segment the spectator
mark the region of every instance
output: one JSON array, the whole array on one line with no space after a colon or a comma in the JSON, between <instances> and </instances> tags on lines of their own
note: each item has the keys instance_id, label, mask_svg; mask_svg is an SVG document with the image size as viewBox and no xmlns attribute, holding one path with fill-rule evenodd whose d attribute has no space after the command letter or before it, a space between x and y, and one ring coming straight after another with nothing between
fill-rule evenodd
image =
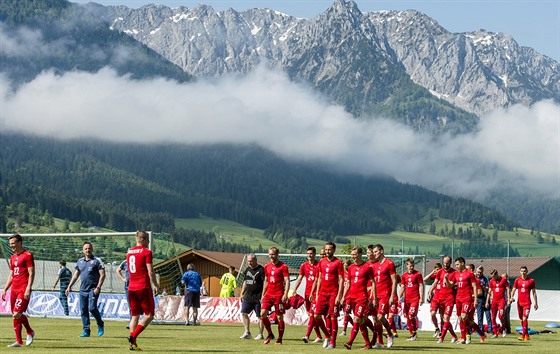
<instances>
[{"instance_id":1,"label":"spectator","mask_svg":"<svg viewBox=\"0 0 560 354\"><path fill-rule=\"evenodd\" d=\"M60 268L57 274L54 285L52 290L54 291L58 282L60 282L59 298L65 314L67 317L69 314L68 303L68 299L65 291L69 283L72 276L72 272L66 267L66 262L63 260L58 263Z\"/></svg>"},{"instance_id":2,"label":"spectator","mask_svg":"<svg viewBox=\"0 0 560 354\"><path fill-rule=\"evenodd\" d=\"M200 294L202 282L201 275L197 272L196 273L194 264L190 263L187 267L187 272L184 273L181 281L185 286L184 311L185 325L199 325L198 318L198 308L200 308ZM193 321L191 322L189 321L190 317L190 308L192 308Z\"/></svg>"}]
</instances>

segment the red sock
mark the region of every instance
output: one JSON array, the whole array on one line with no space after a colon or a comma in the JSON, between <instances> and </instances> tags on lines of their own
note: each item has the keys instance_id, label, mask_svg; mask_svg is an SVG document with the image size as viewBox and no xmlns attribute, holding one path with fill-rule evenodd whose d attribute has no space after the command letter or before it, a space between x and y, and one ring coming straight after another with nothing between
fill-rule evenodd
<instances>
[{"instance_id":1,"label":"red sock","mask_svg":"<svg viewBox=\"0 0 560 354\"><path fill-rule=\"evenodd\" d=\"M308 339L311 333L311 332L315 326L315 320L314 316L310 316L308 323L306 335L306 336Z\"/></svg>"},{"instance_id":2,"label":"red sock","mask_svg":"<svg viewBox=\"0 0 560 354\"><path fill-rule=\"evenodd\" d=\"M285 328L285 324L284 320L280 320L282 321L278 321L278 340L282 340Z\"/></svg>"},{"instance_id":3,"label":"red sock","mask_svg":"<svg viewBox=\"0 0 560 354\"><path fill-rule=\"evenodd\" d=\"M474 322L472 322L471 325L471 330L476 331L481 337L485 335L485 334L478 325Z\"/></svg>"},{"instance_id":4,"label":"red sock","mask_svg":"<svg viewBox=\"0 0 560 354\"><path fill-rule=\"evenodd\" d=\"M325 321L321 318L315 318L317 326L318 326L321 330L324 334L325 338L329 338L330 336L330 330L326 328Z\"/></svg>"},{"instance_id":5,"label":"red sock","mask_svg":"<svg viewBox=\"0 0 560 354\"><path fill-rule=\"evenodd\" d=\"M457 336L453 328L453 327L449 321L448 329L449 333L453 336L451 337L457 337Z\"/></svg>"},{"instance_id":6,"label":"red sock","mask_svg":"<svg viewBox=\"0 0 560 354\"><path fill-rule=\"evenodd\" d=\"M466 338L467 330L466 325L464 321L460 320L459 324L460 326L461 338L462 340L466 340Z\"/></svg>"},{"instance_id":7,"label":"red sock","mask_svg":"<svg viewBox=\"0 0 560 354\"><path fill-rule=\"evenodd\" d=\"M22 315L20 318L21 323L22 323L26 330L27 334L29 334L33 333L33 331L29 323L28 319L26 315Z\"/></svg>"},{"instance_id":8,"label":"red sock","mask_svg":"<svg viewBox=\"0 0 560 354\"><path fill-rule=\"evenodd\" d=\"M442 340L444 340L449 327L451 327L449 321L447 321L443 323L440 338Z\"/></svg>"},{"instance_id":9,"label":"red sock","mask_svg":"<svg viewBox=\"0 0 560 354\"><path fill-rule=\"evenodd\" d=\"M271 328L271 324L269 319L268 316L266 316L261 318L261 321L269 336L270 335L272 334Z\"/></svg>"},{"instance_id":10,"label":"red sock","mask_svg":"<svg viewBox=\"0 0 560 354\"><path fill-rule=\"evenodd\" d=\"M439 329L437 318L435 314L433 315L432 316L432 322L437 330L438 329Z\"/></svg>"},{"instance_id":11,"label":"red sock","mask_svg":"<svg viewBox=\"0 0 560 354\"><path fill-rule=\"evenodd\" d=\"M528 335L528 321L526 320L522 320L522 335Z\"/></svg>"},{"instance_id":12,"label":"red sock","mask_svg":"<svg viewBox=\"0 0 560 354\"><path fill-rule=\"evenodd\" d=\"M377 342L382 345L384 344L383 337L383 326L380 324L376 324L375 327L376 332L377 336Z\"/></svg>"},{"instance_id":13,"label":"red sock","mask_svg":"<svg viewBox=\"0 0 560 354\"><path fill-rule=\"evenodd\" d=\"M132 338L137 338L141 332L145 329L143 325L138 324L136 327L136 329L130 334Z\"/></svg>"},{"instance_id":14,"label":"red sock","mask_svg":"<svg viewBox=\"0 0 560 354\"><path fill-rule=\"evenodd\" d=\"M382 321L383 326L387 331L387 336L390 337L393 335L391 329L391 327L388 321L384 321L383 323Z\"/></svg>"},{"instance_id":15,"label":"red sock","mask_svg":"<svg viewBox=\"0 0 560 354\"><path fill-rule=\"evenodd\" d=\"M360 326L358 322L356 322L358 321L354 322L350 335L348 342L351 345L354 341L357 335Z\"/></svg>"},{"instance_id":16,"label":"red sock","mask_svg":"<svg viewBox=\"0 0 560 354\"><path fill-rule=\"evenodd\" d=\"M362 334L362 336L366 345L369 347L371 345L371 341L369 340L368 333L368 326L364 323L362 323L359 327Z\"/></svg>"},{"instance_id":17,"label":"red sock","mask_svg":"<svg viewBox=\"0 0 560 354\"><path fill-rule=\"evenodd\" d=\"M17 319L13 319L13 324L16 337L16 342L20 344L23 344L22 335L22 327L21 318Z\"/></svg>"},{"instance_id":18,"label":"red sock","mask_svg":"<svg viewBox=\"0 0 560 354\"><path fill-rule=\"evenodd\" d=\"M331 343L334 347L336 344L336 340L338 333L338 321L335 319L331 319Z\"/></svg>"},{"instance_id":19,"label":"red sock","mask_svg":"<svg viewBox=\"0 0 560 354\"><path fill-rule=\"evenodd\" d=\"M329 337L331 332L332 326L331 319L328 315L326 318L325 316L325 322L326 328L328 329Z\"/></svg>"}]
</instances>

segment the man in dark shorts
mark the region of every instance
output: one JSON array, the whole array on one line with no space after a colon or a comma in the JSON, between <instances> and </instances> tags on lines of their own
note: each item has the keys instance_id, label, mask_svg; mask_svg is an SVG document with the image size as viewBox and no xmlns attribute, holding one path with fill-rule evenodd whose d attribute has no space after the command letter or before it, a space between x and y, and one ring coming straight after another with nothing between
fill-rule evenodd
<instances>
[{"instance_id":1,"label":"man in dark shorts","mask_svg":"<svg viewBox=\"0 0 560 354\"><path fill-rule=\"evenodd\" d=\"M241 290L242 304L241 313L245 331L240 337L240 339L251 339L250 324L250 320L249 315L253 310L258 317L260 315L261 307L260 298L261 300L264 281L264 267L258 264L256 256L252 253L247 256L248 266L246 270ZM259 334L253 339L258 340L263 340L263 326L261 321L259 319Z\"/></svg>"},{"instance_id":2,"label":"man in dark shorts","mask_svg":"<svg viewBox=\"0 0 560 354\"><path fill-rule=\"evenodd\" d=\"M200 307L200 289L202 284L202 280L200 275L197 271L196 273L194 264L191 263L187 265L187 270L184 274L181 281L186 288L184 300L184 316L186 325L199 325L198 319L198 310ZM193 310L192 312L193 318L192 322L189 321L190 317L190 310L191 306Z\"/></svg>"}]
</instances>

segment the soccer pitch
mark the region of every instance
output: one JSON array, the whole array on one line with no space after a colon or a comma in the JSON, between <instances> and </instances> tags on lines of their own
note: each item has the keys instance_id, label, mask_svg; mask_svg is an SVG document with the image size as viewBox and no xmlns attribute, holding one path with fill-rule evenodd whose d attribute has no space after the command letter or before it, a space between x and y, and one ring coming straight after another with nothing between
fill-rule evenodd
<instances>
[{"instance_id":1,"label":"soccer pitch","mask_svg":"<svg viewBox=\"0 0 560 354\"><path fill-rule=\"evenodd\" d=\"M297 353L326 351L320 344L304 344L301 340L306 328L302 326L287 326L283 346L264 345L262 341L238 339L243 332L242 324L202 323L202 326L160 325L151 325L138 337L138 345L144 352L159 353ZM31 318L30 322L36 333L36 340L30 347L18 348L5 347L15 341L11 317L0 317L0 352L4 353L22 351L37 353L89 353L93 352L116 353L129 352L128 348L126 322L106 321L104 337L97 337L95 323L92 327L92 338L77 338L82 330L81 321L77 319L63 319ZM473 343L466 345L451 344L448 337L445 344L436 344L431 332L419 332L418 341L407 341L408 331L401 330L391 351L414 351L428 353L442 353L447 352L504 354L521 353L557 353L560 346L560 334L548 334L532 335L530 342L519 342L516 335L509 335L505 338L487 339L485 344L478 343L478 338L473 335ZM338 337L336 350L347 352L343 344L349 337ZM363 341L359 333L352 350L359 350L363 345ZM532 329L544 330L544 323L529 322ZM273 331L277 334L277 328L273 325ZM252 325L253 331L257 327Z\"/></svg>"}]
</instances>

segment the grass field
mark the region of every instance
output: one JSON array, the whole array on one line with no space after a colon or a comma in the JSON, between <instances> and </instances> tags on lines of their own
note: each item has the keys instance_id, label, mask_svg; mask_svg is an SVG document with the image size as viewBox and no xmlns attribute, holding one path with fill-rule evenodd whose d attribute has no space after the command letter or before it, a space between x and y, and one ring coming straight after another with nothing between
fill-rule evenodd
<instances>
[{"instance_id":1,"label":"grass field","mask_svg":"<svg viewBox=\"0 0 560 354\"><path fill-rule=\"evenodd\" d=\"M398 230L388 234L375 234L353 235L346 237L353 243L364 246L374 243L382 243L387 253L393 249L394 253L398 253L404 245L404 254L415 253L417 246L419 253L437 257L441 253L442 245L451 246L451 238L421 233L415 233ZM192 219L176 219L176 226L191 229L211 231L218 235L224 237L226 241L254 246L261 244L265 249L272 246L280 246L262 236L263 230L252 228L227 220L214 219L206 217ZM560 257L560 237L556 236L558 241L557 245L537 243L536 238L530 235L530 230L519 229L518 234L511 232L500 231L498 238L500 242L511 241L511 246L519 251L521 256L531 256L536 257L541 256ZM317 239L308 238L307 241L309 245L319 248L323 246L325 241ZM445 224L446 220L437 220L436 226L438 231ZM462 227L465 231L469 224L456 224L455 229ZM454 240L454 247L458 247L463 241ZM483 230L486 234L491 235L493 230ZM448 227L451 228L451 221L447 221Z\"/></svg>"},{"instance_id":2,"label":"grass field","mask_svg":"<svg viewBox=\"0 0 560 354\"><path fill-rule=\"evenodd\" d=\"M325 350L319 345L305 344L300 340L306 329L302 326L287 326L283 346L265 345L260 341L238 339L243 332L241 324L204 323L197 327L188 327L177 325L151 325L141 335L138 340L139 347L145 352L158 353L288 353L321 352ZM125 322L106 321L106 332L103 337L77 338L81 331L81 321L76 319L59 319L31 318L30 322L36 333L36 340L30 347L18 348L5 348L15 340L10 317L0 317L0 352L4 353L22 351L37 353L89 353L93 352L116 353L129 352L127 339L128 333ZM511 335L505 338L489 339L483 344L473 341L471 345L436 344L430 332L420 332L418 340L414 342L407 341L405 332L400 330L401 336L395 340L395 344L391 351L411 351L429 353L490 353L494 354L531 353L557 353L560 346L560 334L551 334L533 335L530 342L517 342L517 336ZM336 351L346 351L342 345L348 337L339 337ZM544 329L544 323L530 322L530 327L537 330ZM364 344L359 334L352 350L357 350ZM93 326L92 335L97 327ZM519 324L514 322L514 327ZM277 329L273 326L275 333Z\"/></svg>"}]
</instances>

